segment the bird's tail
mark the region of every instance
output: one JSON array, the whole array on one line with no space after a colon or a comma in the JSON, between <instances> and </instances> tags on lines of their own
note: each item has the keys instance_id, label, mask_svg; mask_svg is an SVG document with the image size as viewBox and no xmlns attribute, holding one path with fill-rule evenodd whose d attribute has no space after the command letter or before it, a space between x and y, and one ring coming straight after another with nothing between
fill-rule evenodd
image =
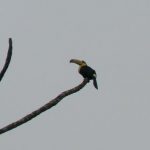
<instances>
[{"instance_id":1,"label":"bird's tail","mask_svg":"<svg viewBox=\"0 0 150 150\"><path fill-rule=\"evenodd\" d=\"M93 78L93 84L96 89L98 89L98 87L97 83L96 78Z\"/></svg>"}]
</instances>

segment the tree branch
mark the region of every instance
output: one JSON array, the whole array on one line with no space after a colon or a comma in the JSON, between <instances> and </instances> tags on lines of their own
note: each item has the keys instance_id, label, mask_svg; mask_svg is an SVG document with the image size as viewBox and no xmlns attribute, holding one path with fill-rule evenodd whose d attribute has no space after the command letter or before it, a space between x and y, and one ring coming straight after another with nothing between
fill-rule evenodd
<instances>
[{"instance_id":1,"label":"tree branch","mask_svg":"<svg viewBox=\"0 0 150 150\"><path fill-rule=\"evenodd\" d=\"M57 97L53 99L43 106L29 114L15 122L12 123L0 129L0 134L4 133L17 127L25 123L34 118L38 115L47 110L51 108L61 101L63 98L72 94L79 91L80 90L89 82L87 78L85 78L82 83L81 83L77 86L73 88L63 92L57 96Z\"/></svg>"},{"instance_id":2,"label":"tree branch","mask_svg":"<svg viewBox=\"0 0 150 150\"><path fill-rule=\"evenodd\" d=\"M0 81L1 81L10 63L12 54L12 40L13 39L9 38L9 46L7 55L5 63L2 70L1 69L0 76Z\"/></svg>"}]
</instances>

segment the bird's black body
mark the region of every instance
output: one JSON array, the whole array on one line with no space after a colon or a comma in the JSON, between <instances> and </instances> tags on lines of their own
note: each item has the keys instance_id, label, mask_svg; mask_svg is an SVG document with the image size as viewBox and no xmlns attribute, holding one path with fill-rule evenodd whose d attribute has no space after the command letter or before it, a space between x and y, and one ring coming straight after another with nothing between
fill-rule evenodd
<instances>
[{"instance_id":1,"label":"bird's black body","mask_svg":"<svg viewBox=\"0 0 150 150\"><path fill-rule=\"evenodd\" d=\"M96 74L95 70L88 66L85 61L81 61L76 59L74 59L70 60L71 63L75 63L79 65L79 72L84 78L88 78L89 80L93 80L93 84L96 89L98 89L98 87L96 79Z\"/></svg>"},{"instance_id":2,"label":"bird's black body","mask_svg":"<svg viewBox=\"0 0 150 150\"><path fill-rule=\"evenodd\" d=\"M79 69L79 73L85 78L88 78L89 80L93 79L93 75L96 74L95 69L94 71L91 67L87 66L83 66Z\"/></svg>"}]
</instances>

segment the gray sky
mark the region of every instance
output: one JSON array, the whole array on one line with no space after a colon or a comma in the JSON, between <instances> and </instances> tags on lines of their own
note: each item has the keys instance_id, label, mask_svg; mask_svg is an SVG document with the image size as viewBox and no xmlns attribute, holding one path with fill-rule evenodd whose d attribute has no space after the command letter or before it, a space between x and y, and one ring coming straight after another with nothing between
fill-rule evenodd
<instances>
[{"instance_id":1,"label":"gray sky","mask_svg":"<svg viewBox=\"0 0 150 150\"><path fill-rule=\"evenodd\" d=\"M99 90L95 90L91 82L81 91L66 98L55 107L49 110L27 123L19 127L0 136L0 149L7 150L23 150L34 149L39 150L43 149L62 150L135 150L150 150L150 145L149 141L150 137L150 100L150 96L149 92L150 86L150 73L149 69L150 59L150 1L148 0L86 0L56 0L41 0L0 0L0 67L2 67L7 53L8 43L8 38L12 36L13 42L13 55L11 64L0 86L0 103L0 128L20 118L43 105L56 96L61 92L77 85L82 81L82 77L78 74L76 65L68 63L71 58L84 59L92 67L97 71Z\"/></svg>"}]
</instances>

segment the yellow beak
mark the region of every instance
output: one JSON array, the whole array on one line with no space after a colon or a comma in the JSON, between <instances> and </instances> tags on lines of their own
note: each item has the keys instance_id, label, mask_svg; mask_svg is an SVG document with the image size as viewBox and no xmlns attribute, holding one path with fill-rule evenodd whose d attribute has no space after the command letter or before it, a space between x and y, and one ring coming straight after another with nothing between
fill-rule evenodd
<instances>
[{"instance_id":1,"label":"yellow beak","mask_svg":"<svg viewBox=\"0 0 150 150\"><path fill-rule=\"evenodd\" d=\"M82 60L75 59L71 59L70 62L70 63L74 63L80 65L82 65L83 61L82 63Z\"/></svg>"}]
</instances>

